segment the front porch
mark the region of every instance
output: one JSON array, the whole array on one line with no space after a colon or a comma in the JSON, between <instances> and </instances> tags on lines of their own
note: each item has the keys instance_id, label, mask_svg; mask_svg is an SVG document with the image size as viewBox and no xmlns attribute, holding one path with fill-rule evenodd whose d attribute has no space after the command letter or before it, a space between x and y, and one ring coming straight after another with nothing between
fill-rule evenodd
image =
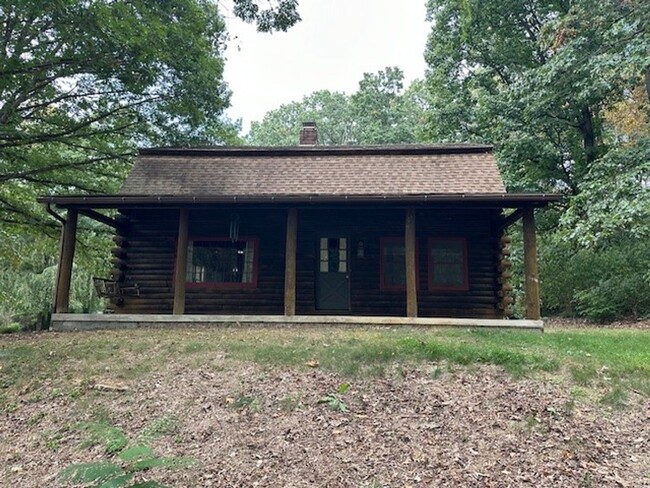
<instances>
[{"instance_id":1,"label":"front porch","mask_svg":"<svg viewBox=\"0 0 650 488\"><path fill-rule=\"evenodd\" d=\"M543 332L544 326L542 320L475 319L465 318L388 317L313 315L306 316L296 315L292 316L270 315L185 315L151 314L80 314L56 313L52 315L51 330L58 331L109 329L122 329L146 327L155 327L162 328L192 326L204 326L221 327L247 325L262 326L325 326L352 327L383 326L444 327L494 329L517 329Z\"/></svg>"},{"instance_id":2,"label":"front porch","mask_svg":"<svg viewBox=\"0 0 650 488\"><path fill-rule=\"evenodd\" d=\"M176 323L200 323L205 316L208 322L228 323L235 317L254 317L239 322L257 323L259 317L272 317L264 323L283 323L301 316L295 323L336 323L448 325L451 317L462 326L474 326L473 319L490 320L484 324L512 327L512 322L500 320L510 315L511 296L509 251L505 229L521 218L524 222L524 259L526 318L535 322L540 319L533 206L516 206L514 211L504 217L502 201L478 207L461 205L380 206L360 208L356 206L236 206L200 206L144 208L119 206L120 218L110 219L85 205L68 207L64 224L54 313L67 314L78 214L101 221L116 228L112 276L118 289L138 292L111 296L112 316L178 316ZM209 263L198 262L199 250L234 256L239 282L218 283L205 277ZM441 263L446 282L436 283L436 252L456 260ZM241 236L224 238L234 221L241 230Z\"/></svg>"}]
</instances>

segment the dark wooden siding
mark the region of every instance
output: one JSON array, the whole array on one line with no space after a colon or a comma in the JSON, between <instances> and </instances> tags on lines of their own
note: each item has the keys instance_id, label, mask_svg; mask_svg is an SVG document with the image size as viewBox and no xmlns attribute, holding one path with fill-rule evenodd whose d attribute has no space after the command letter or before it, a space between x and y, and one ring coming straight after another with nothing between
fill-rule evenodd
<instances>
[{"instance_id":1,"label":"dark wooden siding","mask_svg":"<svg viewBox=\"0 0 650 488\"><path fill-rule=\"evenodd\" d=\"M121 259L126 267L122 273L125 284L139 284L141 297L125 297L122 306L115 306L116 313L171 313L173 300L173 282L178 224L178 210L159 211L149 210L123 212L130 222L122 240L125 244ZM237 210L240 219L239 236L259 237L258 276L257 287L253 289L186 288L186 313L221 314L249 313L254 314L283 314L284 270L284 249L286 214L285 210ZM221 209L206 210L191 210L189 217L189 237L229 237L232 211Z\"/></svg>"},{"instance_id":2,"label":"dark wooden siding","mask_svg":"<svg viewBox=\"0 0 650 488\"><path fill-rule=\"evenodd\" d=\"M119 239L118 245L121 250L121 265L113 269L114 277L130 286L136 284L140 287L141 297L125 296L122 304L115 303L115 313L171 313L173 298L173 274L178 224L178 209L159 210L126 211L122 213L127 226L118 233Z\"/></svg>"},{"instance_id":3,"label":"dark wooden siding","mask_svg":"<svg viewBox=\"0 0 650 488\"><path fill-rule=\"evenodd\" d=\"M448 210L420 209L416 214L419 275L418 314L423 317L471 317L494 318L503 317L503 312L499 307L501 285L498 281L499 239L498 223L501 213L496 210ZM296 312L301 315L323 313L315 309L318 237L342 236L349 238L350 260L350 310L341 313L354 315L403 316L407 313L405 291L382 291L379 285L380 238L404 235L404 210L387 208L359 209L300 209L298 213L298 230ZM132 210L123 212L129 223L118 240L121 245L116 251L119 267L115 272L126 285L139 284L141 297L125 297L123 305L115 306L116 313L171 313L173 298L173 278L178 221L178 209L164 210ZM186 292L186 313L225 314L282 314L284 290L284 254L286 223L286 209L239 209L240 225L239 236L259 238L258 280L256 289L188 288ZM428 291L427 238L445 236L466 237L468 246L469 276L469 290L461 292ZM231 209L222 208L190 210L189 236L211 237L229 237ZM363 241L364 257L356 256L359 241Z\"/></svg>"},{"instance_id":4,"label":"dark wooden siding","mask_svg":"<svg viewBox=\"0 0 650 488\"><path fill-rule=\"evenodd\" d=\"M416 213L416 228L419 272L418 281L418 315L424 317L467 317L500 318L504 314L498 307L500 286L497 281L498 237L499 211L481 210L446 210L421 210ZM347 236L350 240L350 267L351 309L348 313L353 315L388 316L406 316L406 291L382 291L379 285L380 237L404 236L405 211L400 209L349 210L303 210L299 211L298 238L298 264L297 314L315 314L320 312L315 309L317 239L321 236ZM450 291L428 291L427 241L429 237L466 237L468 246L469 290L464 292ZM358 242L363 241L364 257L357 257Z\"/></svg>"}]
</instances>

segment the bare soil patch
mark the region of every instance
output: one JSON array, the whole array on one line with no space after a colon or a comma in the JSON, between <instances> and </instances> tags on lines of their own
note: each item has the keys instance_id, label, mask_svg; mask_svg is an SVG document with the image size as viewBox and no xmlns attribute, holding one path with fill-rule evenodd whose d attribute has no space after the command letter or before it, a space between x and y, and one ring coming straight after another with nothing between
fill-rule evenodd
<instances>
[{"instance_id":1,"label":"bare soil patch","mask_svg":"<svg viewBox=\"0 0 650 488\"><path fill-rule=\"evenodd\" d=\"M133 437L154 419L175 418L173 431L152 445L162 455L195 457L199 465L179 471L152 470L144 475L175 487L292 487L650 487L650 403L645 396L631 398L625 410L613 410L579 395L562 378L516 380L493 365L464 367L431 363L414 366L395 364L381 376L346 377L311 366L296 368L263 366L229 358L227 354L213 353L193 363L170 355L163 366L132 379L115 377L108 368L95 374L92 382L79 381L74 372L82 366L72 361L63 362L57 377L12 396L14 407L0 414L0 487L62 487L55 475L70 463L106 459L101 447L81 447L84 436L76 426L100 415ZM346 381L352 387L339 397L349 411L335 411L318 401ZM129 331L106 332L107 340L129 341ZM165 349L148 351L152 355L165 355Z\"/></svg>"},{"instance_id":2,"label":"bare soil patch","mask_svg":"<svg viewBox=\"0 0 650 488\"><path fill-rule=\"evenodd\" d=\"M545 320L545 328L561 328L584 329L596 328L607 329L650 329L650 319L630 319L604 323L595 322L590 320L579 318L570 318L552 317Z\"/></svg>"}]
</instances>

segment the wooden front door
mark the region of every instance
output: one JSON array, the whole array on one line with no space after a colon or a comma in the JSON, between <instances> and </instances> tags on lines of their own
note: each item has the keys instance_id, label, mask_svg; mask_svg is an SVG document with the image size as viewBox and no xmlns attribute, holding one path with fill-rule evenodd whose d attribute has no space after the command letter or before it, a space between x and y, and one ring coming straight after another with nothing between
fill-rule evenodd
<instances>
[{"instance_id":1,"label":"wooden front door","mask_svg":"<svg viewBox=\"0 0 650 488\"><path fill-rule=\"evenodd\" d=\"M349 254L349 240L345 237L338 236L334 237L329 236L318 238L318 255L316 289L316 310L341 311L349 310L350 306Z\"/></svg>"}]
</instances>

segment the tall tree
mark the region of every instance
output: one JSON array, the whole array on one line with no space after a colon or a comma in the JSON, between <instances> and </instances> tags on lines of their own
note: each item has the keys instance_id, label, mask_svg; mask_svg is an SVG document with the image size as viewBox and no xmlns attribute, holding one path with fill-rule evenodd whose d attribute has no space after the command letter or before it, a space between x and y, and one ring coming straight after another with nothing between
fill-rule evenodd
<instances>
[{"instance_id":1,"label":"tall tree","mask_svg":"<svg viewBox=\"0 0 650 488\"><path fill-rule=\"evenodd\" d=\"M602 115L607 106L624 98L629 91L643 82L650 60L648 53L650 29L644 20L650 13L648 2L612 0L600 2L535 0L524 2L510 0L488 2L480 0L430 0L427 8L434 25L428 44L427 59L429 66L428 83L432 108L428 128L433 137L449 140L492 140L498 144L500 158L511 185L523 188L552 189L563 188L572 193L578 193L581 181L600 157L607 151L607 141L604 136Z\"/></svg>"},{"instance_id":2,"label":"tall tree","mask_svg":"<svg viewBox=\"0 0 650 488\"><path fill-rule=\"evenodd\" d=\"M206 0L137 1L131 2L64 0L50 3L46 10L38 0L19 0L0 6L0 30L2 34L0 56L0 219L6 222L29 222L36 219L31 203L35 194L51 190L107 191L114 187L130 157L135 143L174 142L181 140L213 140L233 136L235 131L219 117L229 100L229 93L222 80L223 64L222 56L224 25L213 3Z\"/></svg>"},{"instance_id":3,"label":"tall tree","mask_svg":"<svg viewBox=\"0 0 650 488\"><path fill-rule=\"evenodd\" d=\"M138 0L127 2L104 0L62 0L45 4L38 0L18 0L0 5L0 222L7 224L32 224L41 220L42 213L34 205L35 195L51 191L105 192L116 190L138 144L238 143L238 127L223 117L223 109L228 106L230 93L223 80L225 26L216 2L209 0ZM279 0L265 3L263 8L254 0L234 0L234 13L246 21L255 22L261 31L284 30L299 21L296 0Z\"/></svg>"},{"instance_id":4,"label":"tall tree","mask_svg":"<svg viewBox=\"0 0 650 488\"><path fill-rule=\"evenodd\" d=\"M356 128L349 96L341 92L331 92L327 90L320 90L306 96L300 101L288 103L266 113L262 121L252 122L249 137L249 142L255 145L270 146L290 146L298 143L298 135L303 122L314 120L317 124L320 144L331 145L339 145L354 141Z\"/></svg>"},{"instance_id":5,"label":"tall tree","mask_svg":"<svg viewBox=\"0 0 650 488\"><path fill-rule=\"evenodd\" d=\"M650 253L650 160L649 101L650 41L650 3L644 0L525 0L429 0L428 7L433 26L427 45L429 115L425 130L437 140L490 142L495 144L497 157L510 190L564 191L568 197L564 212L548 212L542 220L542 267L550 271L542 285L543 300L552 312L577 312L601 319L648 312L647 301L635 301L632 295L646 289L650 279L644 261Z\"/></svg>"},{"instance_id":6,"label":"tall tree","mask_svg":"<svg viewBox=\"0 0 650 488\"><path fill-rule=\"evenodd\" d=\"M296 23L301 20L298 10L298 0L278 0L262 2L254 0L234 0L234 12L236 16L249 23L255 23L259 32L285 31ZM259 5L263 3L263 8Z\"/></svg>"},{"instance_id":7,"label":"tall tree","mask_svg":"<svg viewBox=\"0 0 650 488\"><path fill-rule=\"evenodd\" d=\"M324 90L315 92L298 101L283 105L267 113L261 122L252 122L248 139L252 144L263 145L296 145L301 124L306 121L313 121L317 123L320 145L410 143L419 142L422 136L421 130L426 108L423 83L415 81L406 91L403 86L404 74L399 68L389 67L376 73L365 73L357 91L351 95Z\"/></svg>"}]
</instances>

